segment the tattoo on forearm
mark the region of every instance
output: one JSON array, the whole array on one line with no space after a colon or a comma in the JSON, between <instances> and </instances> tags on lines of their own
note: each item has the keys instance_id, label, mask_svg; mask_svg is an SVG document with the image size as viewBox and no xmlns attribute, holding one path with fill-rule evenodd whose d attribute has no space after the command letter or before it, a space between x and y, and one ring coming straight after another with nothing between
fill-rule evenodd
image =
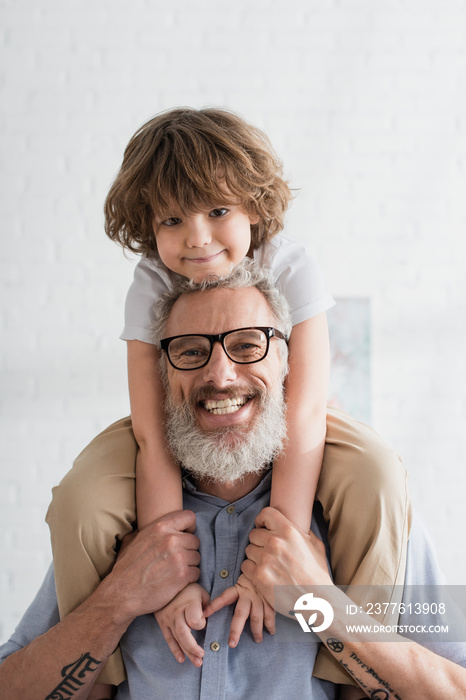
<instances>
[{"instance_id":1,"label":"tattoo on forearm","mask_svg":"<svg viewBox=\"0 0 466 700\"><path fill-rule=\"evenodd\" d=\"M339 658L336 656L335 658L351 677L353 677L360 687L364 689L368 687L354 672L348 665L345 661L343 657ZM328 648L336 654L341 653L344 649L344 644L339 640L335 638L330 638L326 640L326 644Z\"/></svg>"},{"instance_id":2,"label":"tattoo on forearm","mask_svg":"<svg viewBox=\"0 0 466 700\"><path fill-rule=\"evenodd\" d=\"M337 659L341 665L354 680L359 684L361 688L366 689L371 700L390 700L391 697L394 700L403 700L394 690L387 681L381 678L374 669L363 662L356 653L351 652L349 658L355 662L362 670L382 687L371 689L349 666L344 657L337 657L344 649L344 645L340 640L333 638L326 639L326 644L330 650L335 654Z\"/></svg>"},{"instance_id":3,"label":"tattoo on forearm","mask_svg":"<svg viewBox=\"0 0 466 700\"><path fill-rule=\"evenodd\" d=\"M382 679L373 668L364 663L354 652L351 652L350 658L354 660L361 668L367 674L373 677L383 688L380 688L373 691L371 696L371 700L388 700L391 694L395 700L401 700L400 696L395 691L386 680Z\"/></svg>"},{"instance_id":4,"label":"tattoo on forearm","mask_svg":"<svg viewBox=\"0 0 466 700\"><path fill-rule=\"evenodd\" d=\"M330 650L336 653L339 653L343 651L344 647L343 643L340 641L334 638L328 638L326 642Z\"/></svg>"},{"instance_id":5,"label":"tattoo on forearm","mask_svg":"<svg viewBox=\"0 0 466 700\"><path fill-rule=\"evenodd\" d=\"M371 692L371 700L389 700L389 695L387 691L382 689L378 689Z\"/></svg>"},{"instance_id":6,"label":"tattoo on forearm","mask_svg":"<svg viewBox=\"0 0 466 700\"><path fill-rule=\"evenodd\" d=\"M87 674L94 673L100 667L102 662L95 659L88 653L85 653L76 661L64 667L61 672L63 679L60 683L44 700L67 700L75 695L75 694L85 683L84 679Z\"/></svg>"}]
</instances>

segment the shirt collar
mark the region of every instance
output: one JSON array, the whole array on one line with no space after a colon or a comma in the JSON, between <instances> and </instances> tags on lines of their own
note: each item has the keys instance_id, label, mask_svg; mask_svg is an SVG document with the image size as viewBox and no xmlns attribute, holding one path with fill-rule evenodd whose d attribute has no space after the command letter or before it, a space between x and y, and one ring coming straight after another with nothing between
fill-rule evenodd
<instances>
[{"instance_id":1,"label":"shirt collar","mask_svg":"<svg viewBox=\"0 0 466 700\"><path fill-rule=\"evenodd\" d=\"M272 470L270 468L264 475L258 485L250 492L241 498L234 502L236 512L240 513L251 505L259 500L261 496L270 491L271 485ZM224 508L229 502L216 496L198 490L192 478L188 473L183 473L183 487L191 494L204 501L216 506L220 509Z\"/></svg>"}]
</instances>

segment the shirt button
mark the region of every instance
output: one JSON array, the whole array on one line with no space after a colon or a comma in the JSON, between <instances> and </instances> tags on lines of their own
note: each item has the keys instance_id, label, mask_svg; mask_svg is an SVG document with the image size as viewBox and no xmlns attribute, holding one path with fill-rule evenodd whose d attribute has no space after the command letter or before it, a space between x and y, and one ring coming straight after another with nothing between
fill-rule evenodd
<instances>
[{"instance_id":1,"label":"shirt button","mask_svg":"<svg viewBox=\"0 0 466 700\"><path fill-rule=\"evenodd\" d=\"M224 569L219 572L220 577L224 579L228 577L229 573L230 572L226 569Z\"/></svg>"},{"instance_id":2,"label":"shirt button","mask_svg":"<svg viewBox=\"0 0 466 700\"><path fill-rule=\"evenodd\" d=\"M210 649L214 652L218 652L220 649L220 643L216 641L215 641L210 644Z\"/></svg>"},{"instance_id":3,"label":"shirt button","mask_svg":"<svg viewBox=\"0 0 466 700\"><path fill-rule=\"evenodd\" d=\"M231 514L235 512L235 506L233 505L229 505L226 510L228 514Z\"/></svg>"}]
</instances>

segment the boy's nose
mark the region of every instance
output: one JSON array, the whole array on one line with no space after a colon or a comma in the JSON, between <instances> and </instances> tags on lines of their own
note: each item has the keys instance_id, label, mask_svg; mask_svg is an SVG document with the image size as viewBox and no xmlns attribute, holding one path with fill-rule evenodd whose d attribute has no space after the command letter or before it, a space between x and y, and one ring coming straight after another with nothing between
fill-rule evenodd
<instances>
[{"instance_id":1,"label":"boy's nose","mask_svg":"<svg viewBox=\"0 0 466 700\"><path fill-rule=\"evenodd\" d=\"M200 214L195 216L191 217L187 230L186 237L186 243L188 247L198 247L205 246L211 243L212 238L208 224Z\"/></svg>"}]
</instances>

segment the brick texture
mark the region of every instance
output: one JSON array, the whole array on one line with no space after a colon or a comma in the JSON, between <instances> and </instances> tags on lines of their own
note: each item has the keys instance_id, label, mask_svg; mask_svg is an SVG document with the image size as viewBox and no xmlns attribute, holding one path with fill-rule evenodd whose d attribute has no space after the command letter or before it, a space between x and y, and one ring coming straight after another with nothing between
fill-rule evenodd
<instances>
[{"instance_id":1,"label":"brick texture","mask_svg":"<svg viewBox=\"0 0 466 700\"><path fill-rule=\"evenodd\" d=\"M466 196L466 53L464 0L324 0L192 1L59 0L0 0L0 88L3 108L0 113L2 253L0 263L0 358L0 470L0 639L6 638L39 584L51 556L44 516L52 487L69 467L74 456L102 427L128 412L124 343L119 341L124 299L134 264L103 235L102 204L126 144L136 127L160 110L179 105L223 105L236 110L268 132L298 193L288 217L287 231L318 254L333 295L370 297L372 312L372 413L374 426L402 453L410 474L415 503L431 527L442 564L452 583L464 583L466 567L460 535L465 529L466 317Z\"/></svg>"}]
</instances>

